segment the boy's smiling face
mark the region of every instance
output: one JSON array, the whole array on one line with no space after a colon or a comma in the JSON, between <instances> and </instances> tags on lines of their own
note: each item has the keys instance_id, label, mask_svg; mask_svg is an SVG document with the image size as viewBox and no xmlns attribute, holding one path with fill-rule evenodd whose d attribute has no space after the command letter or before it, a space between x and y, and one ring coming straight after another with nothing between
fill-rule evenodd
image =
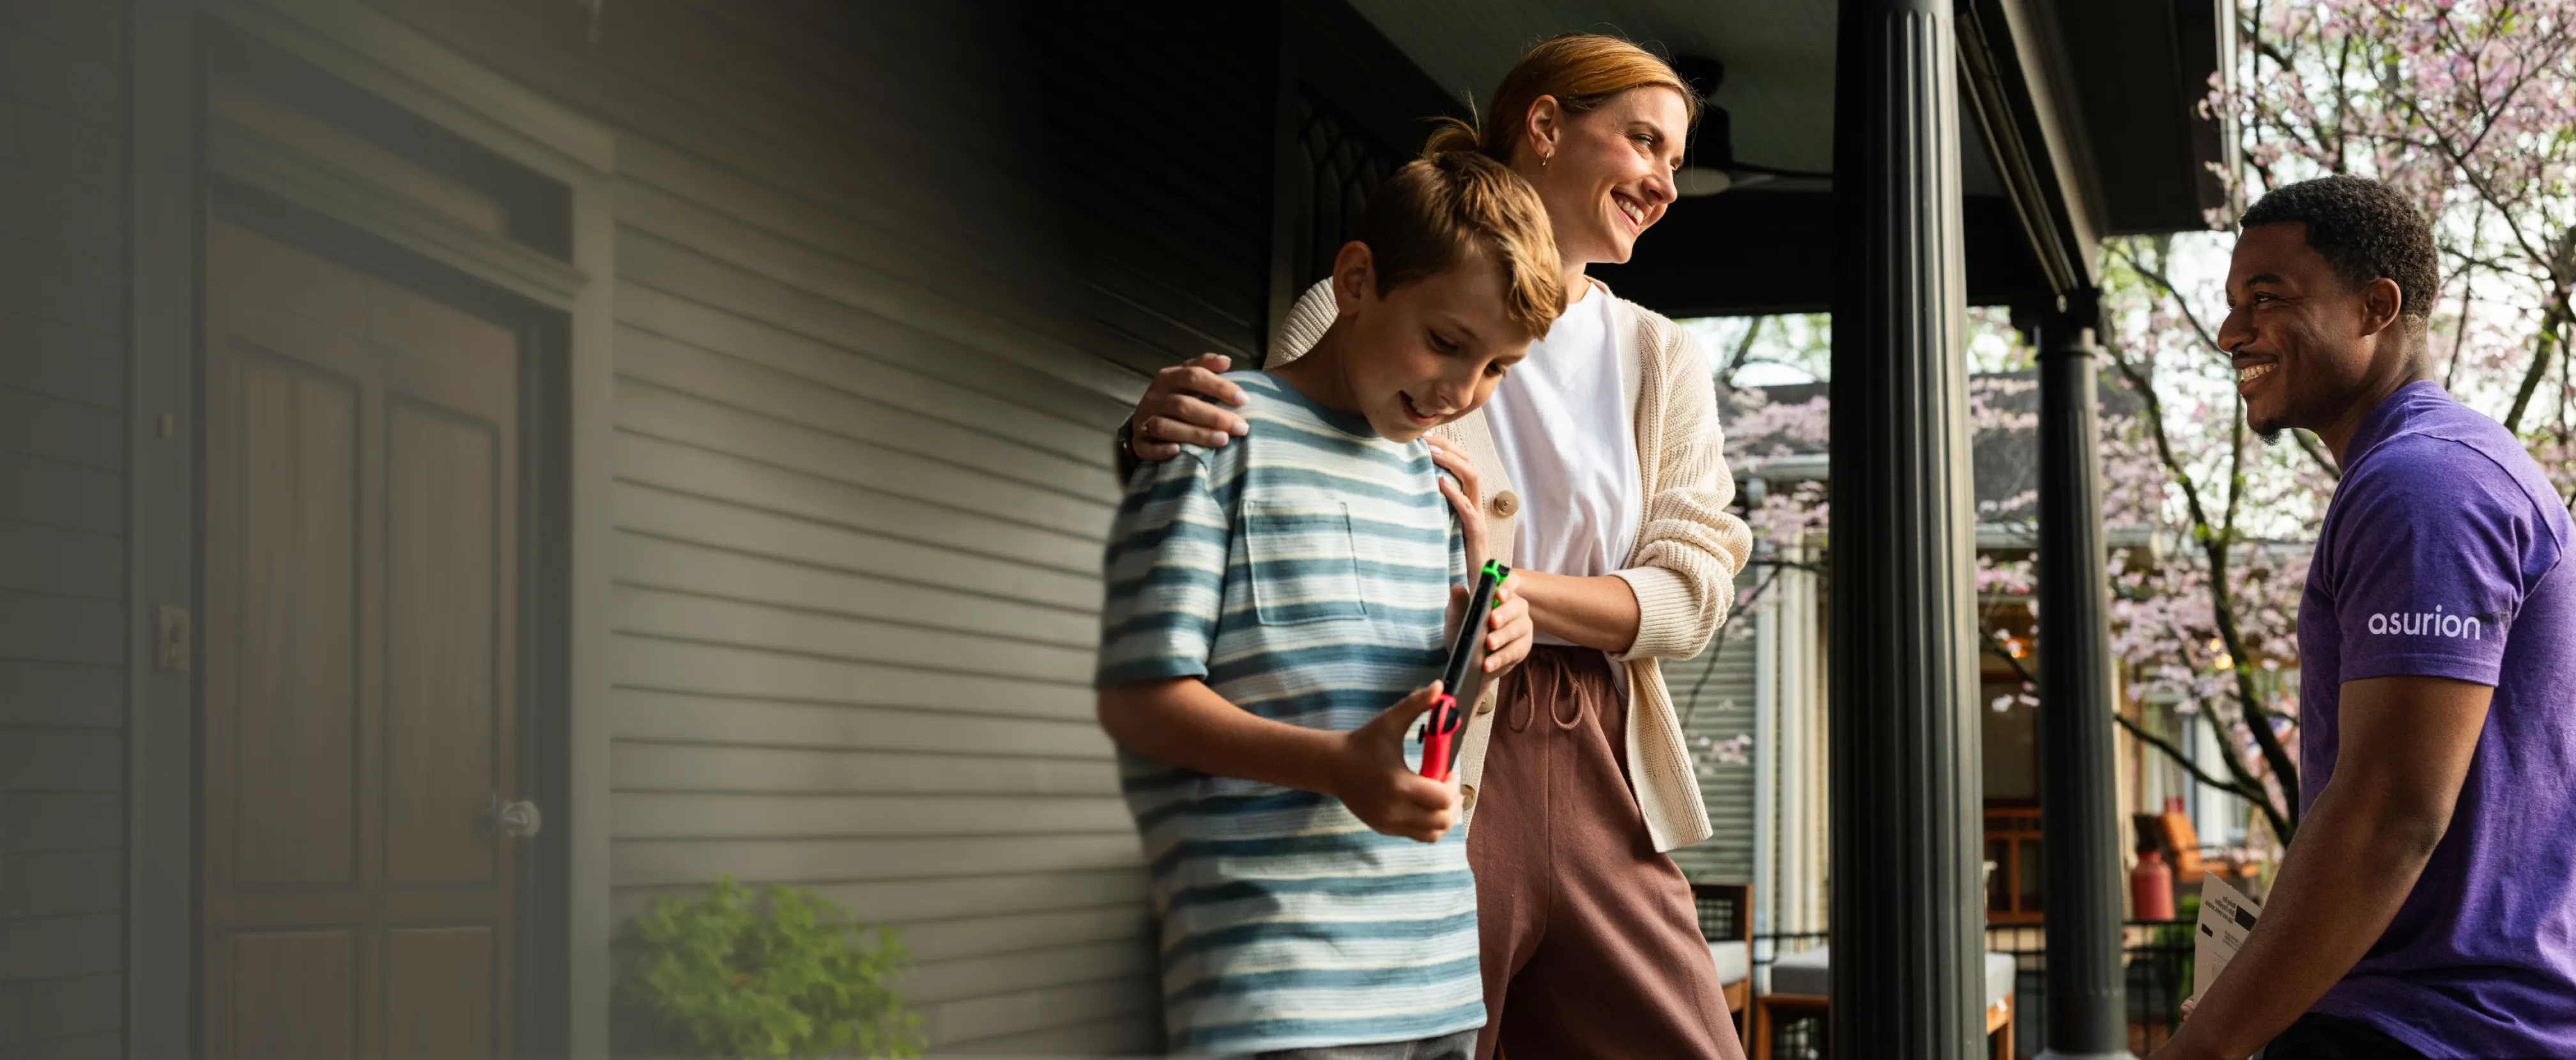
<instances>
[{"instance_id":1,"label":"boy's smiling face","mask_svg":"<svg viewBox=\"0 0 2576 1060\"><path fill-rule=\"evenodd\" d=\"M1347 243L1336 260L1334 290L1340 314L1336 324L1347 400L1384 438L1407 443L1482 406L1508 369L1527 355L1532 338L1510 322L1501 271L1484 252L1464 253L1457 266L1378 295L1366 245Z\"/></svg>"}]
</instances>

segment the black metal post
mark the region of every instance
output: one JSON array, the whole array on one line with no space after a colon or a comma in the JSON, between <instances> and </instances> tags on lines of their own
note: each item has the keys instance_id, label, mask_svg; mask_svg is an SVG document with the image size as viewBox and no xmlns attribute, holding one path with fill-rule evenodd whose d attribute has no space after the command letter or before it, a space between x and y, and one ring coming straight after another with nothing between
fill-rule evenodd
<instances>
[{"instance_id":1,"label":"black metal post","mask_svg":"<svg viewBox=\"0 0 2576 1060\"><path fill-rule=\"evenodd\" d=\"M2037 717L2046 912L2046 1057L2091 1060L2127 1057L2122 952L2121 833L2115 802L2112 668L2108 632L2109 604L2097 441L2096 358L2086 305L2075 314L2053 314L2042 326L2039 427L2038 639L2041 705Z\"/></svg>"},{"instance_id":2,"label":"black metal post","mask_svg":"<svg viewBox=\"0 0 2576 1060\"><path fill-rule=\"evenodd\" d=\"M1952 0L1842 0L1838 46L1835 179L1838 249L1832 361L1830 755L1832 880L1830 1045L1837 1056L1964 1060L1983 1055L1979 727L1975 704L1972 487L1962 324L1965 303Z\"/></svg>"}]
</instances>

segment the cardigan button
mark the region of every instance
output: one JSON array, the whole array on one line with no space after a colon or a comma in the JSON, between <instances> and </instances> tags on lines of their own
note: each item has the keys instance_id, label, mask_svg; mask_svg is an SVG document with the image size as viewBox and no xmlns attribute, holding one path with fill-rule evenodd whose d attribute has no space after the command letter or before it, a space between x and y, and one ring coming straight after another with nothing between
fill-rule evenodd
<instances>
[{"instance_id":1,"label":"cardigan button","mask_svg":"<svg viewBox=\"0 0 2576 1060\"><path fill-rule=\"evenodd\" d=\"M1461 784L1461 806L1463 811L1473 812L1476 801L1476 790L1474 786Z\"/></svg>"},{"instance_id":2,"label":"cardigan button","mask_svg":"<svg viewBox=\"0 0 2576 1060\"><path fill-rule=\"evenodd\" d=\"M1474 713L1478 715L1491 714L1495 708L1496 696L1480 696L1475 708Z\"/></svg>"},{"instance_id":3,"label":"cardigan button","mask_svg":"<svg viewBox=\"0 0 2576 1060\"><path fill-rule=\"evenodd\" d=\"M1509 518L1516 514L1520 506L1520 500L1515 492L1508 490L1499 491L1492 499L1491 506L1494 514L1500 517Z\"/></svg>"}]
</instances>

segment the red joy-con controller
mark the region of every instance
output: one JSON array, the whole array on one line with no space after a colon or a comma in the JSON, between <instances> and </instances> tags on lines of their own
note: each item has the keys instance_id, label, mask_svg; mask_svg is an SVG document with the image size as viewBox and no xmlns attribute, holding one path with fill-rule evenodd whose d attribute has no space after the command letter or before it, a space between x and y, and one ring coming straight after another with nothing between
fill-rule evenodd
<instances>
[{"instance_id":1,"label":"red joy-con controller","mask_svg":"<svg viewBox=\"0 0 2576 1060\"><path fill-rule=\"evenodd\" d=\"M1449 777L1453 757L1452 746L1461 727L1462 713L1454 696L1444 692L1435 696L1428 715L1422 740L1421 775L1433 780L1445 782Z\"/></svg>"}]
</instances>

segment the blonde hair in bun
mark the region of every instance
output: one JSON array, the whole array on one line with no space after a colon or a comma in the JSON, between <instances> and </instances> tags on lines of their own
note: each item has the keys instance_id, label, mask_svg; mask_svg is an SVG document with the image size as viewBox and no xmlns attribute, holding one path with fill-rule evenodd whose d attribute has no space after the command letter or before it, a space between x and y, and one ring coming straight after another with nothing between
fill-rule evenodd
<instances>
[{"instance_id":1,"label":"blonde hair in bun","mask_svg":"<svg viewBox=\"0 0 2576 1060\"><path fill-rule=\"evenodd\" d=\"M1443 117L1426 144L1425 157L1455 152L1474 151L1509 165L1531 106L1542 96L1553 96L1568 114L1579 115L1595 110L1619 94L1641 87L1660 86L1677 90L1685 100L1690 122L1697 123L1703 104L1697 93L1662 59L1626 39L1599 34L1565 34L1548 39L1529 50L1504 77L1491 100L1491 121L1474 123Z\"/></svg>"}]
</instances>

